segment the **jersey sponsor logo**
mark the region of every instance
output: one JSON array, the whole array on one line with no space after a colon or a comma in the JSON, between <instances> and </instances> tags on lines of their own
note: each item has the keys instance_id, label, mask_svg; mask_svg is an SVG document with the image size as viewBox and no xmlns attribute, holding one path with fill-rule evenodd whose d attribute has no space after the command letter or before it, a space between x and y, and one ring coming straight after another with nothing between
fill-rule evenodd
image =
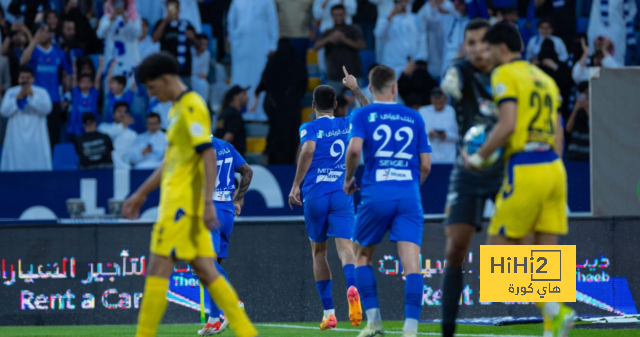
<instances>
[{"instance_id":1,"label":"jersey sponsor logo","mask_svg":"<svg viewBox=\"0 0 640 337\"><path fill-rule=\"evenodd\" d=\"M368 117L368 121L371 122L375 122L378 116L378 115L375 111L374 113L370 113L370 115Z\"/></svg>"},{"instance_id":2,"label":"jersey sponsor logo","mask_svg":"<svg viewBox=\"0 0 640 337\"><path fill-rule=\"evenodd\" d=\"M501 96L505 94L506 92L506 86L502 83L498 83L496 86L496 94L497 96Z\"/></svg>"},{"instance_id":3,"label":"jersey sponsor logo","mask_svg":"<svg viewBox=\"0 0 640 337\"><path fill-rule=\"evenodd\" d=\"M324 132L325 131L322 130L318 131L317 136L318 140L319 139L323 138L324 134Z\"/></svg>"},{"instance_id":4,"label":"jersey sponsor logo","mask_svg":"<svg viewBox=\"0 0 640 337\"><path fill-rule=\"evenodd\" d=\"M402 121L407 122L413 124L415 123L414 119L409 116L403 116L403 115L387 113L379 116L378 116L376 112L376 117L378 117L382 120L398 121ZM370 120L370 122L376 121L374 120Z\"/></svg>"},{"instance_id":5,"label":"jersey sponsor logo","mask_svg":"<svg viewBox=\"0 0 640 337\"><path fill-rule=\"evenodd\" d=\"M204 129L201 123L197 122L193 122L190 127L190 130L191 134L197 137L202 135L204 131Z\"/></svg>"},{"instance_id":6,"label":"jersey sponsor logo","mask_svg":"<svg viewBox=\"0 0 640 337\"><path fill-rule=\"evenodd\" d=\"M178 222L182 217L186 215L185 211L181 208L179 208L176 212L176 213L174 217L174 222Z\"/></svg>"},{"instance_id":7,"label":"jersey sponsor logo","mask_svg":"<svg viewBox=\"0 0 640 337\"><path fill-rule=\"evenodd\" d=\"M228 202L232 200L232 197L233 191L215 191L214 194L213 201L216 202Z\"/></svg>"},{"instance_id":8,"label":"jersey sponsor logo","mask_svg":"<svg viewBox=\"0 0 640 337\"><path fill-rule=\"evenodd\" d=\"M325 175L318 175L316 179L316 183L325 182L334 182L336 181L342 176L343 172L339 171L330 171Z\"/></svg>"},{"instance_id":9,"label":"jersey sponsor logo","mask_svg":"<svg viewBox=\"0 0 640 337\"><path fill-rule=\"evenodd\" d=\"M412 174L411 170L401 169L387 168L389 169L376 169L376 181L406 181L413 180Z\"/></svg>"},{"instance_id":10,"label":"jersey sponsor logo","mask_svg":"<svg viewBox=\"0 0 640 337\"><path fill-rule=\"evenodd\" d=\"M307 130L305 129L303 129L300 133L300 138L302 138L307 134Z\"/></svg>"}]
</instances>

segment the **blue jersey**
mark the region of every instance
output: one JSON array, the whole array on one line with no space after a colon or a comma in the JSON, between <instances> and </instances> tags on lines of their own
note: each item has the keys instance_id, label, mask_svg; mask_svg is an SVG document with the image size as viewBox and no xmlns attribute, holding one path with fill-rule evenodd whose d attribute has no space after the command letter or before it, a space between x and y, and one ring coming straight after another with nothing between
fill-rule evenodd
<instances>
[{"instance_id":1,"label":"blue jersey","mask_svg":"<svg viewBox=\"0 0 640 337\"><path fill-rule=\"evenodd\" d=\"M134 97L134 93L130 90L127 87L122 94L118 96L114 95L110 90L107 94L107 109L106 122L113 122L113 115L115 104L118 102L126 102L131 109Z\"/></svg>"},{"instance_id":2,"label":"blue jersey","mask_svg":"<svg viewBox=\"0 0 640 337\"><path fill-rule=\"evenodd\" d=\"M77 85L72 91L72 95L71 116L68 125L68 133L74 135L81 135L84 131L84 127L82 123L82 115L85 113L93 113L97 121L98 119L97 111L98 105L99 93L97 89L92 86L90 90L87 94L83 93Z\"/></svg>"},{"instance_id":3,"label":"blue jersey","mask_svg":"<svg viewBox=\"0 0 640 337\"><path fill-rule=\"evenodd\" d=\"M365 169L361 184L362 201L370 201L420 199L419 187L420 183L419 154L432 152L427 136L423 119L418 112L402 105L394 104L375 103L355 111L351 117L349 140L355 136L363 139L363 149L365 165Z\"/></svg>"},{"instance_id":4,"label":"blue jersey","mask_svg":"<svg viewBox=\"0 0 640 337\"><path fill-rule=\"evenodd\" d=\"M217 175L214 195L213 199L218 209L235 212L235 207L233 204L233 195L236 189L234 177L234 173L247 162L243 158L230 143L217 138L211 137L214 149L215 149L217 158Z\"/></svg>"},{"instance_id":5,"label":"blue jersey","mask_svg":"<svg viewBox=\"0 0 640 337\"><path fill-rule=\"evenodd\" d=\"M300 127L300 133L301 145L308 141L312 141L316 143L316 148L314 153L312 162L304 179L301 190L304 200L309 200L314 199L343 188L345 171L345 155L347 143L348 131L348 119L324 116L304 124Z\"/></svg>"},{"instance_id":6,"label":"blue jersey","mask_svg":"<svg viewBox=\"0 0 640 337\"><path fill-rule=\"evenodd\" d=\"M38 45L34 49L30 61L26 64L34 70L35 84L45 89L51 97L51 100L54 104L60 102L60 95L59 90L60 80L59 71L63 70L68 74L72 74L73 72L68 62L65 54L63 50L55 46L51 46L47 52Z\"/></svg>"}]
</instances>

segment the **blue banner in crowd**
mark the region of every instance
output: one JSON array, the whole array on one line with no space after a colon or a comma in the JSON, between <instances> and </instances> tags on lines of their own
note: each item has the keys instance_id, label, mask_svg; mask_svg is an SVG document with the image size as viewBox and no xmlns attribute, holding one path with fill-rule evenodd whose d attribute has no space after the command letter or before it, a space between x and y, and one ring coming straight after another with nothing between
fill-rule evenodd
<instances>
[{"instance_id":1,"label":"blue banner in crowd","mask_svg":"<svg viewBox=\"0 0 640 337\"><path fill-rule=\"evenodd\" d=\"M67 199L80 199L84 201L86 214L100 216L108 213L108 199L123 200L140 185L150 175L151 171L138 171L86 170L80 171L29 172L4 173L0 174L0 184L2 192L0 196L0 218L42 219L63 218L69 217L66 206ZM254 173L252 184L246 196L242 216L281 216L302 215L302 207L288 208L288 197L296 168L295 166L257 166L252 166ZM444 212L451 165L433 165L432 172L421 189L424 214L440 215ZM590 189L589 166L587 162L570 162L566 164L569 188L568 206L571 212L590 212ZM154 221L160 194L156 191L148 197L142 210L144 219ZM357 175L358 180L363 172L361 167ZM358 194L355 201L359 202Z\"/></svg>"}]
</instances>

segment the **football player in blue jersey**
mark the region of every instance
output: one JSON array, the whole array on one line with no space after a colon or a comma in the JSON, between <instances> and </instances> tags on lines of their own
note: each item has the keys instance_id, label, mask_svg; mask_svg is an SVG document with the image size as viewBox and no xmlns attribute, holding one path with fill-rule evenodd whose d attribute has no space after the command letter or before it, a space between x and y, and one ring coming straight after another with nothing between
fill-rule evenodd
<instances>
[{"instance_id":1,"label":"football player in blue jersey","mask_svg":"<svg viewBox=\"0 0 640 337\"><path fill-rule=\"evenodd\" d=\"M420 191L420 186L426 179L431 167L430 146L423 119L418 112L395 102L398 91L395 71L385 66L377 66L369 73L370 89L373 95L374 103L355 111L351 117L349 140L346 156L346 171L343 189L348 196L360 190L356 185L354 175L360 160L360 154L364 153L365 168L362 180L361 202L358 207L352 239L356 245L356 274L357 284L367 316L368 325L358 337L383 336L375 275L372 268L372 257L376 247L382 240L385 234L389 231L391 241L396 242L405 277L405 322L402 336L416 336L421 309L423 284L419 258L422 240L424 219Z\"/></svg>"},{"instance_id":2,"label":"football player in blue jersey","mask_svg":"<svg viewBox=\"0 0 640 337\"><path fill-rule=\"evenodd\" d=\"M217 174L213 199L220 224L220 227L212 231L212 237L214 249L217 254L216 269L228 280L227 274L221 264L227 257L230 238L234 223L234 216L240 215L244 202L244 196L248 189L253 176L253 171L243 158L230 143L212 136L212 142L217 158ZM211 307L208 321L203 329L198 331L199 336L207 336L221 333L228 327L227 319L221 321L221 311L211 298L210 303ZM241 177L238 189L235 182L234 172L240 173ZM239 305L244 306L240 301Z\"/></svg>"},{"instance_id":3,"label":"football player in blue jersey","mask_svg":"<svg viewBox=\"0 0 640 337\"><path fill-rule=\"evenodd\" d=\"M334 117L334 110L337 106L336 93L331 86L321 85L314 90L312 106L316 114L316 119L300 126L301 149L296 173L289 197L289 205L293 210L293 205L303 206L307 232L311 243L314 274L318 291L324 308L324 314L320 330L336 328L337 322L332 297L332 277L327 258L327 237L334 237L346 279L349 304L349 317L352 325L358 326L362 319L362 311L355 279L355 265L354 247L351 241L354 218L353 198L342 191L344 181L345 165L344 157L349 129L348 119Z\"/></svg>"}]
</instances>

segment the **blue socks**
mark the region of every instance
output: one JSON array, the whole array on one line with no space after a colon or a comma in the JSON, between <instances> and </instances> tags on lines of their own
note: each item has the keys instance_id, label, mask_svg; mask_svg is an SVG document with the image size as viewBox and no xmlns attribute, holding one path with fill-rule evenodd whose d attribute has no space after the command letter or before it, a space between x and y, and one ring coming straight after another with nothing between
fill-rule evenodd
<instances>
[{"instance_id":1,"label":"blue socks","mask_svg":"<svg viewBox=\"0 0 640 337\"><path fill-rule=\"evenodd\" d=\"M379 308L379 302L377 296L377 283L371 266L361 266L356 268L355 269L356 278L357 282L357 286L361 299L363 305L366 310Z\"/></svg>"},{"instance_id":2,"label":"blue socks","mask_svg":"<svg viewBox=\"0 0 640 337\"><path fill-rule=\"evenodd\" d=\"M210 311L209 315L210 319L219 319L221 312L220 310L212 298L209 295L210 301ZM218 271L224 278L228 280L228 276L226 271L216 260L215 262L215 266Z\"/></svg>"},{"instance_id":3,"label":"blue socks","mask_svg":"<svg viewBox=\"0 0 640 337\"><path fill-rule=\"evenodd\" d=\"M422 274L410 274L406 276L405 289L405 319L412 319L419 320L420 318L423 290L423 279Z\"/></svg>"},{"instance_id":4,"label":"blue socks","mask_svg":"<svg viewBox=\"0 0 640 337\"><path fill-rule=\"evenodd\" d=\"M343 267L343 271L346 279L347 289L348 289L352 286L353 286L357 288L356 283L355 268L354 264L348 264L344 266Z\"/></svg>"},{"instance_id":5,"label":"blue socks","mask_svg":"<svg viewBox=\"0 0 640 337\"><path fill-rule=\"evenodd\" d=\"M316 281L317 289L322 301L323 309L328 310L334 309L332 298L332 280L324 280L322 281Z\"/></svg>"}]
</instances>

